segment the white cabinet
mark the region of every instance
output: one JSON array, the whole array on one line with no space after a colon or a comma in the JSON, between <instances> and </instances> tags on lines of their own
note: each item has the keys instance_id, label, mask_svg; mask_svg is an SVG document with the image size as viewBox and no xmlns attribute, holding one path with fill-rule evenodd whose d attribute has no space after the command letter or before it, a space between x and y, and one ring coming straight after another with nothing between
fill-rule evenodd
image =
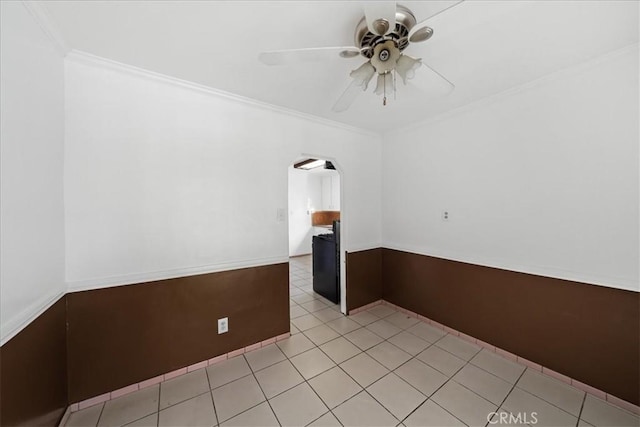
<instances>
[{"instance_id":1,"label":"white cabinet","mask_svg":"<svg viewBox=\"0 0 640 427\"><path fill-rule=\"evenodd\" d=\"M322 176L322 210L340 211L340 175L336 172Z\"/></svg>"}]
</instances>

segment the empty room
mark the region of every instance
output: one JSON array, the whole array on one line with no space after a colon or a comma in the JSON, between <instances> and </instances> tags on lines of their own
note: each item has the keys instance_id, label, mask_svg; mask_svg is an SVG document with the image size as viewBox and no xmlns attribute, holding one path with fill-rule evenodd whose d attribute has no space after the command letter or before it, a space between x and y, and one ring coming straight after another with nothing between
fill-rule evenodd
<instances>
[{"instance_id":1,"label":"empty room","mask_svg":"<svg viewBox=\"0 0 640 427\"><path fill-rule=\"evenodd\" d=\"M4 1L0 1L0 179L0 426L560 426L585 427L640 426L640 2L634 0L262 1Z\"/></svg>"}]
</instances>

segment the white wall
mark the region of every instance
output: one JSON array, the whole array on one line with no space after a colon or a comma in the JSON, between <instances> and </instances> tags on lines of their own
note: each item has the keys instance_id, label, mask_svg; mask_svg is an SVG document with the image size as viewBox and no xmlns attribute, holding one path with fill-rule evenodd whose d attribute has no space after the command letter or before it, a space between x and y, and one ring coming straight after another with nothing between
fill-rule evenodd
<instances>
[{"instance_id":1,"label":"white wall","mask_svg":"<svg viewBox=\"0 0 640 427\"><path fill-rule=\"evenodd\" d=\"M386 135L383 144L383 244L387 247L462 261L639 291L639 217L638 44L587 64L562 72L424 124ZM440 218L443 210L449 210L451 218L447 223Z\"/></svg>"},{"instance_id":2,"label":"white wall","mask_svg":"<svg viewBox=\"0 0 640 427\"><path fill-rule=\"evenodd\" d=\"M231 97L220 96L195 86L136 72L130 68L72 53L66 60L66 108L65 187L67 246L67 277L71 290L244 266L284 261L288 258L287 222L277 222L278 209L287 209L287 167L302 155L333 160L343 170L347 251L380 246L380 170L365 166L380 163L381 137L282 112Z\"/></svg>"},{"instance_id":3,"label":"white wall","mask_svg":"<svg viewBox=\"0 0 640 427\"><path fill-rule=\"evenodd\" d=\"M322 198L322 176L304 170L296 169L291 166L288 169L288 198L289 220L289 256L296 256L310 254L312 251L312 237L314 233L311 223L311 212L321 210Z\"/></svg>"},{"instance_id":4,"label":"white wall","mask_svg":"<svg viewBox=\"0 0 640 427\"><path fill-rule=\"evenodd\" d=\"M64 95L63 59L62 54L21 2L2 2L1 6L1 71L0 98L1 122L0 126L1 166L1 204L0 229L1 239L0 262L0 309L1 339L3 344L61 295L65 291L64 271L65 265L63 187Z\"/></svg>"}]
</instances>

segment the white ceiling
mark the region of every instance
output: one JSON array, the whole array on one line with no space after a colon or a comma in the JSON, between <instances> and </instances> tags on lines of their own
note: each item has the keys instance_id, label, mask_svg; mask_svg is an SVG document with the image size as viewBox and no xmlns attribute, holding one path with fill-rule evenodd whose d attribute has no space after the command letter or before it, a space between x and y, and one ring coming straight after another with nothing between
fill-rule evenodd
<instances>
[{"instance_id":1,"label":"white ceiling","mask_svg":"<svg viewBox=\"0 0 640 427\"><path fill-rule=\"evenodd\" d=\"M276 67L265 66L257 60L260 51L297 48L353 45L353 30L363 14L363 3L352 1L214 1L66 1L44 2L47 12L69 47L106 58L291 109L375 131L387 131L413 123L505 90L567 67L638 42L638 1L569 1L493 1L467 0L432 19L430 23L436 32L430 41L411 45L406 52L423 60L455 84L456 90L447 97L434 97L427 92L399 85L396 99L383 108L381 98L373 94L371 86L345 113L332 113L331 108L349 82L349 72L364 62L362 57ZM408 1L402 3L413 11L419 21L450 5L453 1Z\"/></svg>"}]
</instances>

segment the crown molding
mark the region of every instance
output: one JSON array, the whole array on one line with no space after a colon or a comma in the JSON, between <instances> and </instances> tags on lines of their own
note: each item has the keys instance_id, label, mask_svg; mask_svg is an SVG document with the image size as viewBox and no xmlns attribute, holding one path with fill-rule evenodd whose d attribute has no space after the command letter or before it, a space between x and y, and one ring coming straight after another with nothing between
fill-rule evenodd
<instances>
[{"instance_id":1,"label":"crown molding","mask_svg":"<svg viewBox=\"0 0 640 427\"><path fill-rule=\"evenodd\" d=\"M525 82L513 87L443 112L419 121L388 131L382 133L383 141L387 138L393 135L409 131L414 131L431 124L447 120L482 107L490 105L515 95L529 90L558 79L575 75L596 67L603 63L608 62L640 49L640 44L637 42L634 43L562 69L549 73L531 81Z\"/></svg>"},{"instance_id":2,"label":"crown molding","mask_svg":"<svg viewBox=\"0 0 640 427\"><path fill-rule=\"evenodd\" d=\"M45 34L52 42L58 52L64 57L71 51L71 49L66 42L50 17L43 3L39 1L23 1L21 2Z\"/></svg>"},{"instance_id":3,"label":"crown molding","mask_svg":"<svg viewBox=\"0 0 640 427\"><path fill-rule=\"evenodd\" d=\"M639 49L639 43L637 42L566 68L558 70L533 80L502 91L413 123L398 128L383 132L377 132L284 107L181 79L148 70L91 54L83 51L73 49L67 44L50 17L43 1L31 1L23 0L21 2L51 41L62 56L80 62L131 74L136 76L166 83L214 96L220 97L282 114L299 118L318 124L368 136L385 138L394 134L418 129L429 124L446 120L496 102L503 99L562 77L573 75L597 66L605 62Z\"/></svg>"},{"instance_id":4,"label":"crown molding","mask_svg":"<svg viewBox=\"0 0 640 427\"><path fill-rule=\"evenodd\" d=\"M66 60L98 67L124 73L138 77L191 90L208 95L222 98L281 114L298 118L317 124L367 136L380 138L381 134L362 128L323 118L310 114L272 104L218 89L141 68L91 54L80 50L73 49L66 55Z\"/></svg>"}]
</instances>

